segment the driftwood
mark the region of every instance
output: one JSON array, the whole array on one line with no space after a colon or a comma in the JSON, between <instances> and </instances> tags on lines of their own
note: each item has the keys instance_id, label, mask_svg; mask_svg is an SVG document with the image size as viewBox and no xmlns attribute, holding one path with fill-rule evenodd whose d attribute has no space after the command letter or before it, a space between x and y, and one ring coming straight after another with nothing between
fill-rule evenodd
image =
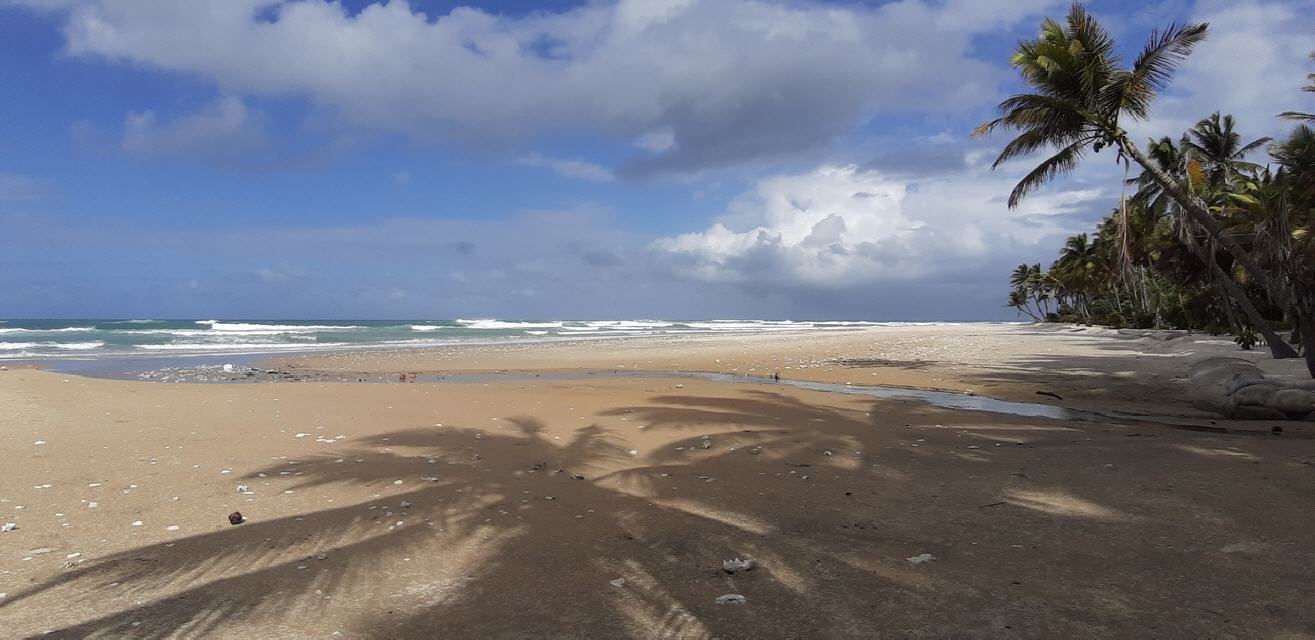
<instances>
[{"instance_id":1,"label":"driftwood","mask_svg":"<svg viewBox=\"0 0 1315 640\"><path fill-rule=\"evenodd\" d=\"M1268 376L1251 362L1236 358L1214 358L1197 363L1193 368L1191 376L1191 398L1194 407L1220 414L1228 418L1253 419L1282 419L1301 420L1315 412L1315 380Z\"/></svg>"}]
</instances>

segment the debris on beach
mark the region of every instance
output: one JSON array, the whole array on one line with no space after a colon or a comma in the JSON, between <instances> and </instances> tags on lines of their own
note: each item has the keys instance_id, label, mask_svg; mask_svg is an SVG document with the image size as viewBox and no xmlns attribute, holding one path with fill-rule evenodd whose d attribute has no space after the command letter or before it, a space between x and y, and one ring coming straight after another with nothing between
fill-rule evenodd
<instances>
[{"instance_id":1,"label":"debris on beach","mask_svg":"<svg viewBox=\"0 0 1315 640\"><path fill-rule=\"evenodd\" d=\"M608 581L611 586L619 588L624 586L625 582L625 578L619 578Z\"/></svg>"},{"instance_id":2,"label":"debris on beach","mask_svg":"<svg viewBox=\"0 0 1315 640\"><path fill-rule=\"evenodd\" d=\"M740 606L747 603L747 599L745 596L737 594L726 594L716 598L714 602L719 606Z\"/></svg>"},{"instance_id":3,"label":"debris on beach","mask_svg":"<svg viewBox=\"0 0 1315 640\"><path fill-rule=\"evenodd\" d=\"M913 564L923 564L935 560L935 557L929 553L923 553L906 559Z\"/></svg>"},{"instance_id":4,"label":"debris on beach","mask_svg":"<svg viewBox=\"0 0 1315 640\"><path fill-rule=\"evenodd\" d=\"M8 532L16 530L18 527L16 523L11 522L7 522L0 526L0 532Z\"/></svg>"},{"instance_id":5,"label":"debris on beach","mask_svg":"<svg viewBox=\"0 0 1315 640\"><path fill-rule=\"evenodd\" d=\"M131 526L136 527L138 527L143 526L143 522L139 520L131 523Z\"/></svg>"},{"instance_id":6,"label":"debris on beach","mask_svg":"<svg viewBox=\"0 0 1315 640\"><path fill-rule=\"evenodd\" d=\"M729 574L734 574L740 572L750 571L754 569L756 565L754 560L750 558L741 559L738 557L732 559L723 561L723 570Z\"/></svg>"},{"instance_id":7,"label":"debris on beach","mask_svg":"<svg viewBox=\"0 0 1315 640\"><path fill-rule=\"evenodd\" d=\"M245 494L250 492L248 485L243 484L237 486L237 492Z\"/></svg>"},{"instance_id":8,"label":"debris on beach","mask_svg":"<svg viewBox=\"0 0 1315 640\"><path fill-rule=\"evenodd\" d=\"M228 519L231 525L235 525L234 526L242 524L245 520L244 516L239 512L236 511L229 514Z\"/></svg>"}]
</instances>

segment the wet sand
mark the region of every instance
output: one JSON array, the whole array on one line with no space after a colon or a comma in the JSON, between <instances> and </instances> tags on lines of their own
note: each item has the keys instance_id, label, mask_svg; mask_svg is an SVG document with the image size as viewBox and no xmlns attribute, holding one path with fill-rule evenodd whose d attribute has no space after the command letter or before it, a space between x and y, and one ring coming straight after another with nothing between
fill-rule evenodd
<instances>
[{"instance_id":1,"label":"wet sand","mask_svg":"<svg viewBox=\"0 0 1315 640\"><path fill-rule=\"evenodd\" d=\"M1310 637L1315 623L1305 595L1315 560L1308 538L1315 522L1315 444L1307 423L1286 423L1283 437L1268 436L1269 423L1231 423L1249 436L1187 431L1146 421L1068 421L939 408L911 400L810 391L789 386L659 378L523 379L496 382L172 384L85 378L29 369L0 371L0 450L7 452L0 480L0 521L18 525L0 536L0 625L6 636L103 637L810 637ZM1181 375L1195 358L1238 351L1225 341L1073 329L968 326L766 336L635 340L301 357L268 364L306 378L395 379L398 373L602 371L709 371L861 385L882 384L974 392L1017 401L1215 421L1183 402ZM729 576L722 560L753 557L754 570ZM742 606L714 604L725 593L746 596ZM1291 366L1254 356L1271 372ZM234 510L248 519L237 527L226 520Z\"/></svg>"}]
</instances>

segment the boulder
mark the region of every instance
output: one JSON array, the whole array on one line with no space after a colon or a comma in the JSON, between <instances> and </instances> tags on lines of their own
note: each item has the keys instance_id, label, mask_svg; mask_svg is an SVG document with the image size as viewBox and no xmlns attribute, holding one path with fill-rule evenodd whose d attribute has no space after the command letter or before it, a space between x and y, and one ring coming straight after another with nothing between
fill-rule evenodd
<instances>
[{"instance_id":1,"label":"boulder","mask_svg":"<svg viewBox=\"0 0 1315 640\"><path fill-rule=\"evenodd\" d=\"M1251 362L1238 358L1213 358L1199 362L1193 367L1190 379L1192 404L1196 408L1220 414L1228 418L1249 419L1303 419L1315 411L1315 380L1302 380L1268 376Z\"/></svg>"}]
</instances>

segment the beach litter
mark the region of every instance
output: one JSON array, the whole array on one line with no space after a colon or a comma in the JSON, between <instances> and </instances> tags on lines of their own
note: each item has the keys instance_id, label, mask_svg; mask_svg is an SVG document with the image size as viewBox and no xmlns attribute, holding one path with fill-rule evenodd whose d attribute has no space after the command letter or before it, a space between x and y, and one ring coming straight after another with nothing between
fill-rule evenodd
<instances>
[{"instance_id":1,"label":"beach litter","mask_svg":"<svg viewBox=\"0 0 1315 640\"><path fill-rule=\"evenodd\" d=\"M0 532L8 532L16 530L18 527L16 523L7 522L0 526Z\"/></svg>"},{"instance_id":2,"label":"beach litter","mask_svg":"<svg viewBox=\"0 0 1315 640\"><path fill-rule=\"evenodd\" d=\"M747 603L747 599L745 596L737 594L726 594L716 598L714 602L719 606L740 606Z\"/></svg>"},{"instance_id":3,"label":"beach litter","mask_svg":"<svg viewBox=\"0 0 1315 640\"><path fill-rule=\"evenodd\" d=\"M737 557L732 559L723 561L723 570L729 574L753 570L756 566L755 561L750 558L741 559Z\"/></svg>"},{"instance_id":4,"label":"beach litter","mask_svg":"<svg viewBox=\"0 0 1315 640\"><path fill-rule=\"evenodd\" d=\"M248 485L243 484L237 486L237 493L248 493L249 489Z\"/></svg>"},{"instance_id":5,"label":"beach litter","mask_svg":"<svg viewBox=\"0 0 1315 640\"><path fill-rule=\"evenodd\" d=\"M911 563L916 564L921 564L929 562L936 559L931 553L923 553L906 559Z\"/></svg>"},{"instance_id":6,"label":"beach litter","mask_svg":"<svg viewBox=\"0 0 1315 640\"><path fill-rule=\"evenodd\" d=\"M236 511L229 514L228 519L231 525L235 525L234 526L242 524L245 520L244 516L239 512Z\"/></svg>"},{"instance_id":7,"label":"beach litter","mask_svg":"<svg viewBox=\"0 0 1315 640\"><path fill-rule=\"evenodd\" d=\"M624 586L625 582L625 578L619 578L608 581L611 586L619 588Z\"/></svg>"}]
</instances>

